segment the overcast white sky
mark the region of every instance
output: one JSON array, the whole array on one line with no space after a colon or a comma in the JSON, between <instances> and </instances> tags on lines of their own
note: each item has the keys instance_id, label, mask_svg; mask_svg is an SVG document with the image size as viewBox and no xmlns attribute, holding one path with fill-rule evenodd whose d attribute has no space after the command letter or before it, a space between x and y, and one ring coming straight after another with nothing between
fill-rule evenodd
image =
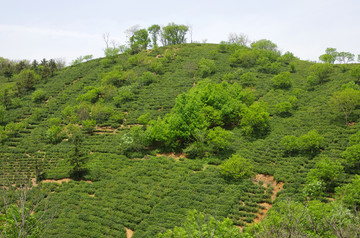
<instances>
[{"instance_id":1,"label":"overcast white sky","mask_svg":"<svg viewBox=\"0 0 360 238\"><path fill-rule=\"evenodd\" d=\"M0 0L0 57L12 59L22 59L63 58L69 63L78 56L92 54L96 57L102 57L105 44L102 38L102 33L109 32L111 38L117 41L121 44L125 43L125 30L137 24L144 28L153 24L166 25L171 22L178 24L191 24L193 28L193 40L202 42L206 38L208 43L217 43L228 38L230 32L246 34L253 41L265 38L270 40L277 44L280 50L293 52L297 57L306 60L318 60L318 56L324 53L326 47L333 47L340 51L346 51L356 54L360 54L360 0L223 0L219 1L211 0L134 0L130 1L114 0L63 0L59 1L51 0Z\"/></svg>"}]
</instances>

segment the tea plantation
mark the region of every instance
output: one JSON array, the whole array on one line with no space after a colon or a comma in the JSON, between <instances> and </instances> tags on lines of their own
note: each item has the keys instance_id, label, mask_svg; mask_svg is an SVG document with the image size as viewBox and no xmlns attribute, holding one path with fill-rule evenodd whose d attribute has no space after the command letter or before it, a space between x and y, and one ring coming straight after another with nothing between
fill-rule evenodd
<instances>
[{"instance_id":1,"label":"tea plantation","mask_svg":"<svg viewBox=\"0 0 360 238\"><path fill-rule=\"evenodd\" d=\"M41 68L24 69L9 79L2 71L0 75L0 146L1 182L4 188L1 214L9 214L8 204L18 204L17 192L23 178L30 179L29 198L26 203L39 203L29 213L29 217L50 221L42 231L44 237L189 237L180 235L188 214L205 214L205 221L227 221L237 232L236 237L291 237L292 230L294 237L356 237L360 222L357 213L360 197L359 192L350 187L360 188L359 178L360 152L359 146L360 89L356 75L359 64L333 64L302 61L289 52L282 54L276 48L262 48L260 41L250 47L227 43L215 44L182 44L105 57L58 69L51 75L40 77ZM305 210L309 207L318 212L317 206L330 207L324 212L330 217L326 221L316 220L330 225L334 216L329 215L337 206L353 215L347 224L356 225L356 229L349 225L341 226L348 236L339 236L306 226ZM286 224L286 215L281 215L287 208L300 216L298 222L291 223L291 230L275 224L276 217ZM273 184L285 184L280 190L255 178L260 174L274 179ZM40 194L42 200L31 201L34 194ZM273 204L266 219L259 221Z\"/></svg>"}]
</instances>

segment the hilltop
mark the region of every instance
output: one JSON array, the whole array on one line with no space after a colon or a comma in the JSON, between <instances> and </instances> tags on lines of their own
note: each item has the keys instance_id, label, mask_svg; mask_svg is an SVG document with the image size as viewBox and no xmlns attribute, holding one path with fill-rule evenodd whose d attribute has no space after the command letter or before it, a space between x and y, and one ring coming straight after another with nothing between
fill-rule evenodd
<instances>
[{"instance_id":1,"label":"hilltop","mask_svg":"<svg viewBox=\"0 0 360 238\"><path fill-rule=\"evenodd\" d=\"M358 79L353 77L359 64L333 64L302 61L289 52L281 54L271 41L261 40L250 46L234 44L179 44L110 56L64 67L42 77L37 67L10 78L0 75L1 101L0 153L3 173L1 179L3 184L16 184L25 174L32 179L32 192L43 194L49 208L44 216L54 218L45 233L45 237L127 237L153 237L177 226L183 226L187 214L193 210L213 216L218 220L229 218L238 231L247 225L261 220L272 205L290 200L299 207L309 201L315 200L324 205L343 197L348 198L342 206L350 208L358 202L357 194L342 193L348 184L356 183L359 161L356 153L359 141L360 93ZM354 102L346 117L338 105L341 92L355 96L341 105L349 105L348 101ZM44 206L40 205L35 211L34 217L41 216Z\"/></svg>"}]
</instances>

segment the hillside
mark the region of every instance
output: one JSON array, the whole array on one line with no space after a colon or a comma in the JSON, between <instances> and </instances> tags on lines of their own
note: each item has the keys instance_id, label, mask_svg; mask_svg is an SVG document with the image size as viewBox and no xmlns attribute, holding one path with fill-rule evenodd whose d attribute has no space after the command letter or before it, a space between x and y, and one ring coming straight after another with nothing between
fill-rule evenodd
<instances>
[{"instance_id":1,"label":"hillside","mask_svg":"<svg viewBox=\"0 0 360 238\"><path fill-rule=\"evenodd\" d=\"M56 71L53 76L34 79L34 86L24 90L24 79L0 77L2 108L0 134L0 149L2 172L2 184L15 184L25 175L31 176L33 185L32 192L43 194L49 208L45 216L54 217L44 237L126 237L133 231L132 237L154 237L184 223L187 213L193 209L214 216L219 220L229 218L238 229L261 219L272 205L288 199L302 204L310 200L318 200L324 203L339 199L338 187L351 183L358 172L359 161L356 155L348 156L343 153L358 142L360 97L356 96L355 108L349 116L347 124L343 112L335 110L331 103L335 93L348 89L358 95L359 87L352 74L357 64L342 65L318 64L299 60L290 53L280 54L276 48L247 47L228 44L184 44L143 51L132 55L127 53L74 65ZM226 175L226 162L231 157L244 162L235 174ZM35 211L34 217L40 217L45 206L41 204ZM330 169L322 167L320 162L327 159ZM310 188L314 182L322 183L321 188ZM322 175L322 171L331 170L330 175ZM354 195L352 202L360 199ZM236 168L236 162L229 168Z\"/></svg>"}]
</instances>

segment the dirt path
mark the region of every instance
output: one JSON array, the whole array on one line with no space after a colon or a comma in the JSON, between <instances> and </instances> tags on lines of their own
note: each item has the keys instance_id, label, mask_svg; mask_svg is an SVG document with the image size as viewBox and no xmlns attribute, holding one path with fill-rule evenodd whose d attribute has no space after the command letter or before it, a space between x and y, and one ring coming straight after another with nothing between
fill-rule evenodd
<instances>
[{"instance_id":1,"label":"dirt path","mask_svg":"<svg viewBox=\"0 0 360 238\"><path fill-rule=\"evenodd\" d=\"M63 179L56 180L54 179L49 179L43 180L40 182L45 183L53 183L62 184L64 182L69 183L67 182L74 180L69 178L65 178ZM90 183L92 184L93 182L89 180L80 180L82 181L86 181L84 182Z\"/></svg>"},{"instance_id":2,"label":"dirt path","mask_svg":"<svg viewBox=\"0 0 360 238\"><path fill-rule=\"evenodd\" d=\"M127 238L131 238L133 235L133 231L125 227L126 230L126 234Z\"/></svg>"},{"instance_id":3,"label":"dirt path","mask_svg":"<svg viewBox=\"0 0 360 238\"><path fill-rule=\"evenodd\" d=\"M157 157L165 156L166 157L170 157L176 160L177 161L181 158L186 158L186 157L185 153L164 153L160 154L156 154Z\"/></svg>"},{"instance_id":4,"label":"dirt path","mask_svg":"<svg viewBox=\"0 0 360 238\"><path fill-rule=\"evenodd\" d=\"M62 184L64 182L68 183L68 182L72 180L73 179L68 178L64 178L64 179L55 180L53 179L49 179L43 180L40 182L45 183L53 183Z\"/></svg>"},{"instance_id":5,"label":"dirt path","mask_svg":"<svg viewBox=\"0 0 360 238\"><path fill-rule=\"evenodd\" d=\"M276 198L278 192L279 192L283 189L284 183L282 182L277 183L274 178L274 177L270 175L258 174L257 174L253 180L254 183L259 184L260 180L264 183L262 185L266 190L270 185L273 189L271 197L271 201L273 202ZM254 219L254 223L259 223L266 215L266 214L272 206L272 204L266 202L264 203L258 204L263 207L257 215L258 216Z\"/></svg>"}]
</instances>

